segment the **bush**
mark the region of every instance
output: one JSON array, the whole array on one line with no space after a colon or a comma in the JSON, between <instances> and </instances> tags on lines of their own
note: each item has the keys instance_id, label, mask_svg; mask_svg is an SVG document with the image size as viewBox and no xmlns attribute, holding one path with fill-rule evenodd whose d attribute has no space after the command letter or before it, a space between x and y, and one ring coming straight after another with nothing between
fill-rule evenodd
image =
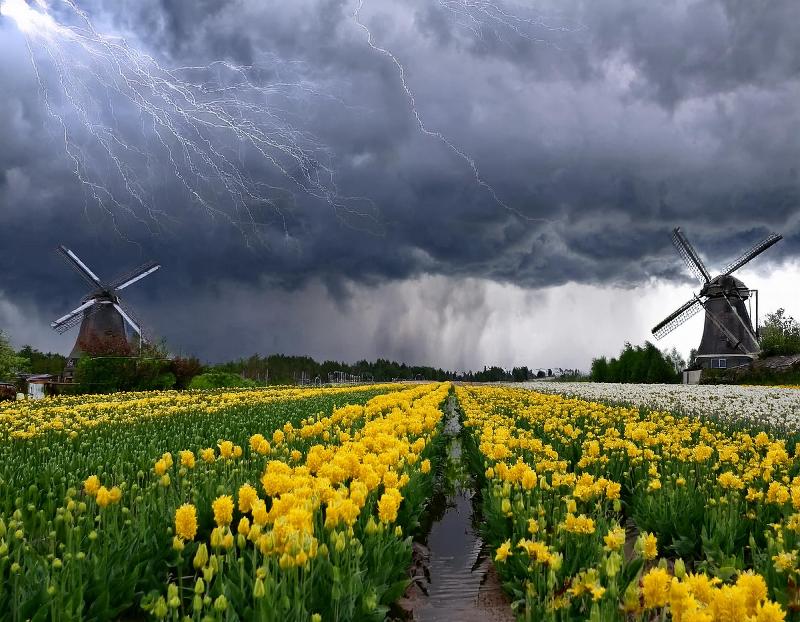
<instances>
[{"instance_id":1,"label":"bush","mask_svg":"<svg viewBox=\"0 0 800 622\"><path fill-rule=\"evenodd\" d=\"M243 378L237 374L226 372L207 372L194 377L189 384L189 389L204 389L225 388L248 387L255 387L259 385L253 380Z\"/></svg>"},{"instance_id":2,"label":"bush","mask_svg":"<svg viewBox=\"0 0 800 622\"><path fill-rule=\"evenodd\" d=\"M78 392L83 393L106 393L129 390L133 387L136 373L136 366L133 359L120 356L108 357L98 357L82 356L75 369L75 381L78 385Z\"/></svg>"},{"instance_id":3,"label":"bush","mask_svg":"<svg viewBox=\"0 0 800 622\"><path fill-rule=\"evenodd\" d=\"M16 399L17 389L12 385L0 384L0 401L11 401Z\"/></svg>"},{"instance_id":4,"label":"bush","mask_svg":"<svg viewBox=\"0 0 800 622\"><path fill-rule=\"evenodd\" d=\"M122 391L142 391L171 389L175 385L176 377L170 370L170 361L162 359L141 359L121 356L95 357L84 356L80 359L76 368L75 377L79 393L106 393Z\"/></svg>"},{"instance_id":5,"label":"bush","mask_svg":"<svg viewBox=\"0 0 800 622\"><path fill-rule=\"evenodd\" d=\"M139 359L137 362L134 382L132 388L135 390L164 390L173 388L176 381L176 376L170 370L171 361L159 359Z\"/></svg>"},{"instance_id":6,"label":"bush","mask_svg":"<svg viewBox=\"0 0 800 622\"><path fill-rule=\"evenodd\" d=\"M176 389L186 389L194 377L200 375L205 370L200 360L195 357L175 357L172 361L170 370L174 375L176 379L175 386Z\"/></svg>"}]
</instances>

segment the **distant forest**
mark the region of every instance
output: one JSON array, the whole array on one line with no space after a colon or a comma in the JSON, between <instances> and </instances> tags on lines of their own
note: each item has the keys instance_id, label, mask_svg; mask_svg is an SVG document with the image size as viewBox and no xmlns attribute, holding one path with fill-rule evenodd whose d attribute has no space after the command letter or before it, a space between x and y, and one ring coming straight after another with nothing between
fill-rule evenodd
<instances>
[{"instance_id":1,"label":"distant forest","mask_svg":"<svg viewBox=\"0 0 800 622\"><path fill-rule=\"evenodd\" d=\"M308 356L295 356L279 354L265 356L257 355L208 367L210 371L232 373L261 384L294 384L302 381L313 382L318 376L322 383L327 383L329 375L338 372L359 376L366 380L389 381L396 379L407 379L446 380L454 378L453 372L426 366L417 366L381 359L371 362L364 360L351 364L334 361L319 362Z\"/></svg>"},{"instance_id":2,"label":"distant forest","mask_svg":"<svg viewBox=\"0 0 800 622\"><path fill-rule=\"evenodd\" d=\"M378 359L373 362L363 360L352 364L334 361L318 362L310 357L275 354L267 356L254 355L248 358L213 366L214 371L237 374L242 377L261 383L268 382L272 384L291 384L304 380L312 382L318 377L322 383L328 382L329 374L341 372L377 382L397 380L411 380L418 379L442 381L447 380L458 380L482 382L516 381L520 382L554 375L552 370L540 370L534 371L525 366L517 367L507 370L496 366L486 367L481 371L456 372L428 366L410 365L384 359Z\"/></svg>"}]
</instances>

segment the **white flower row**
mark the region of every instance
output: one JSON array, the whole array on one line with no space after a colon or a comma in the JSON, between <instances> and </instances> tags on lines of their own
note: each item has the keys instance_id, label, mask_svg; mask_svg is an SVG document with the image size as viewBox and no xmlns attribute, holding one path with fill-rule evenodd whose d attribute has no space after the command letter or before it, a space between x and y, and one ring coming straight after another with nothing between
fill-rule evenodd
<instances>
[{"instance_id":1,"label":"white flower row","mask_svg":"<svg viewBox=\"0 0 800 622\"><path fill-rule=\"evenodd\" d=\"M800 390L788 388L720 385L630 384L608 383L568 383L539 381L523 383L523 387L545 393L556 393L588 400L624 404L687 415L704 416L731 423L742 422L767 426L792 432L800 431Z\"/></svg>"}]
</instances>

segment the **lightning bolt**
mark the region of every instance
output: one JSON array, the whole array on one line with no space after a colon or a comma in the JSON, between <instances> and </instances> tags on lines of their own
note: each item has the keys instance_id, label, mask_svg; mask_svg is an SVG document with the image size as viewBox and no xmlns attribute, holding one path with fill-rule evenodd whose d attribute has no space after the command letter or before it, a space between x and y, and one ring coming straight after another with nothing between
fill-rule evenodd
<instances>
[{"instance_id":1,"label":"lightning bolt","mask_svg":"<svg viewBox=\"0 0 800 622\"><path fill-rule=\"evenodd\" d=\"M344 212L371 218L370 212L357 208L363 197L342 197L336 185L331 151L314 136L292 124L290 109L307 96L325 96L313 81L297 75L303 66L268 57L266 65L241 65L219 60L206 65L168 68L121 38L98 32L87 14L71 0L59 0L59 20L44 0L36 0L35 7L22 0L2 0L0 13L14 19L24 36L47 113L56 123L75 175L93 201L116 221L116 213L126 213L138 220L155 222L171 214L159 208L147 189L171 176L181 190L213 217L222 216L233 223L259 224L260 212L265 206L275 209L288 237L282 206L292 204L297 190ZM45 63L56 78L49 81L44 76ZM288 179L278 186L265 180ZM295 79L283 79L284 72Z\"/></svg>"},{"instance_id":2,"label":"lightning bolt","mask_svg":"<svg viewBox=\"0 0 800 622\"><path fill-rule=\"evenodd\" d=\"M54 119L74 173L90 198L116 221L117 214L125 214L149 224L175 217L175 208L160 209L151 189L171 178L181 190L213 217L221 216L235 224L246 222L259 226L263 208L273 208L289 237L283 208L294 205L297 190L332 206L337 213L377 222L372 202L368 198L343 196L337 187L332 153L317 137L293 124L291 109L308 97L328 97L313 80L305 78L303 65L267 56L262 64L241 65L219 60L206 65L168 68L121 37L101 33L74 0L55 0L53 7L44 0L0 0L0 13L14 20L23 34L47 114ZM526 220L532 220L504 201L484 177L474 157L439 130L425 123L405 68L395 53L379 44L361 17L364 0L358 0L353 16L371 48L389 60L396 70L416 125L423 134L439 141L467 165L477 183L499 206ZM496 33L502 28L533 41L535 29L556 30L541 19L513 12L490 0L435 0L479 38L488 27Z\"/></svg>"},{"instance_id":3,"label":"lightning bolt","mask_svg":"<svg viewBox=\"0 0 800 622\"><path fill-rule=\"evenodd\" d=\"M524 214L501 198L493 186L484 178L474 157L456 144L439 130L430 128L423 119L418 107L415 93L409 83L405 67L394 52L378 44L372 32L360 17L364 6L364 0L358 0L353 15L353 19L356 25L365 35L369 47L388 59L395 67L412 115L419 130L423 134L437 140L447 147L452 153L465 162L473 174L475 181L491 198L495 204L526 221L549 223L548 219L534 218ZM465 16L469 19L471 31L477 36L482 36L482 30L478 27L484 23L480 16L509 27L521 36L525 36L522 29L523 25L538 25L528 18L516 17L490 2L466 0L436 0L439 4L450 12L460 16Z\"/></svg>"},{"instance_id":4,"label":"lightning bolt","mask_svg":"<svg viewBox=\"0 0 800 622\"><path fill-rule=\"evenodd\" d=\"M487 0L437 0L438 6L451 15L457 25L470 31L473 36L483 42L486 31L491 31L498 40L505 42L504 34L511 33L515 36L538 44L554 45L552 34L571 33L583 30L584 26L572 27L554 24L552 20L532 11L529 6L515 6L513 10L498 3Z\"/></svg>"}]
</instances>

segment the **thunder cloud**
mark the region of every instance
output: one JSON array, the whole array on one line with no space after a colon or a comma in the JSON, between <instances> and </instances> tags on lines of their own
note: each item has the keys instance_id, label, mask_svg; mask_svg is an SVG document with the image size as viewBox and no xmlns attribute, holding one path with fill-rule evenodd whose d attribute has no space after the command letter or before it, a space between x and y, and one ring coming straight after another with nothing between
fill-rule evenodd
<instances>
[{"instance_id":1,"label":"thunder cloud","mask_svg":"<svg viewBox=\"0 0 800 622\"><path fill-rule=\"evenodd\" d=\"M166 175L152 184L164 217L144 222L97 208L73 174L56 126L45 110L24 39L11 20L0 15L0 242L4 259L0 281L0 324L16 338L44 347L64 347L64 340L47 332L49 320L75 306L82 285L51 250L64 242L108 277L146 258L157 258L165 268L135 294L134 307L175 350L195 352L208 359L279 350L333 358L388 356L447 366L524 363L536 355L535 343L509 357L514 342L489 326L498 313L510 326L537 312L557 323L552 293L574 285L596 309L606 304L599 291L626 291L656 281L689 287L687 277L669 242L669 229L680 224L712 264L721 265L772 229L786 238L760 260L766 270L791 261L800 248L800 57L800 5L792 0L753 4L722 1L652 3L565 1L503 6L525 18L509 24L452 12L448 2L365 0L360 16L378 43L399 59L423 122L472 159L505 208L478 182L470 165L442 140L421 132L393 61L372 49L353 18L356 1L301 0L294 2L147 1L81 4L101 31L117 33L168 66L199 65L220 59L275 68L264 81L301 80L310 88L282 106L294 125L325 145L341 197L356 197L344 211L297 190L275 194L278 207L257 211L257 226L211 217ZM245 173L268 183L279 182L270 171L244 161ZM589 352L575 344L563 363L582 364Z\"/></svg>"}]
</instances>

